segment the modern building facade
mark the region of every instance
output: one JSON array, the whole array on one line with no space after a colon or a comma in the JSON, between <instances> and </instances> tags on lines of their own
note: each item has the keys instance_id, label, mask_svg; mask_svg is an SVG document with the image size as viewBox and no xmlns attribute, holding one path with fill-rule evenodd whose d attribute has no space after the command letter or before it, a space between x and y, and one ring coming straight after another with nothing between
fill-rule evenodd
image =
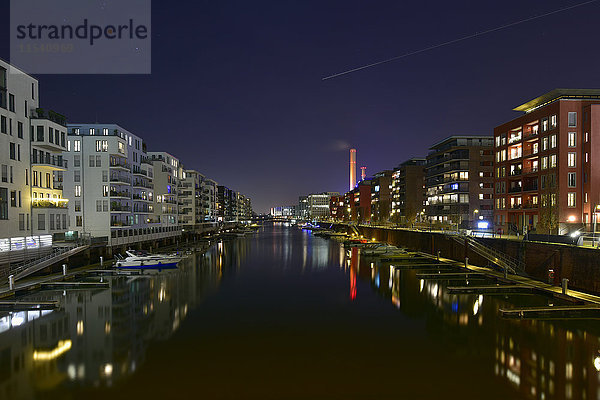
<instances>
[{"instance_id":1,"label":"modern building facade","mask_svg":"<svg viewBox=\"0 0 600 400\"><path fill-rule=\"evenodd\" d=\"M451 136L432 146L426 160L426 189L427 193L426 216L430 222L457 225L462 228L489 228L493 215L493 138L489 136Z\"/></svg>"},{"instance_id":2,"label":"modern building facade","mask_svg":"<svg viewBox=\"0 0 600 400\"><path fill-rule=\"evenodd\" d=\"M170 232L174 235L181 235L181 229L178 215L179 211L178 191L182 181L185 177L184 169L178 158L166 152L148 152L148 160L152 163L154 172L154 193L153 212L151 218L152 223L159 227L163 232Z\"/></svg>"},{"instance_id":3,"label":"modern building facade","mask_svg":"<svg viewBox=\"0 0 600 400\"><path fill-rule=\"evenodd\" d=\"M563 233L564 229L577 228L598 221L600 209L600 161L595 163L595 155L600 154L600 90L582 89L556 89L513 109L526 114L494 128L495 171L494 176L495 194L495 226L507 232L518 232Z\"/></svg>"},{"instance_id":4,"label":"modern building facade","mask_svg":"<svg viewBox=\"0 0 600 400\"><path fill-rule=\"evenodd\" d=\"M319 220L328 219L330 215L330 198L333 196L339 196L339 192L321 192L323 193L311 194L307 195L307 215L309 219L314 220Z\"/></svg>"},{"instance_id":5,"label":"modern building facade","mask_svg":"<svg viewBox=\"0 0 600 400\"><path fill-rule=\"evenodd\" d=\"M198 225L203 223L205 219L202 198L202 193L204 176L197 171L193 170L185 170L179 186L178 197L178 207L179 205L178 215L179 225L184 229L195 229Z\"/></svg>"},{"instance_id":6,"label":"modern building facade","mask_svg":"<svg viewBox=\"0 0 600 400\"><path fill-rule=\"evenodd\" d=\"M64 174L64 190L72 199L68 204L71 229L81 236L91 236L97 238L107 238L109 246L124 245L164 237L164 232L153 223L152 215L154 210L153 167L147 158L145 144L140 137L116 124L68 124L67 148L62 155L72 167Z\"/></svg>"},{"instance_id":7,"label":"modern building facade","mask_svg":"<svg viewBox=\"0 0 600 400\"><path fill-rule=\"evenodd\" d=\"M391 188L392 170L385 170L374 175L371 181L371 212L370 221L376 223L389 221L391 208Z\"/></svg>"},{"instance_id":8,"label":"modern building facade","mask_svg":"<svg viewBox=\"0 0 600 400\"><path fill-rule=\"evenodd\" d=\"M330 196L330 206L329 204L330 211L330 218L334 221L344 221L344 214L345 204L343 195L339 195L337 196Z\"/></svg>"},{"instance_id":9,"label":"modern building facade","mask_svg":"<svg viewBox=\"0 0 600 400\"><path fill-rule=\"evenodd\" d=\"M425 172L426 158L412 158L402 163L393 171L391 185L392 198L391 207L391 221L399 223L411 223L415 221L420 213L425 211L425 205L427 200L425 186Z\"/></svg>"},{"instance_id":10,"label":"modern building facade","mask_svg":"<svg viewBox=\"0 0 600 400\"><path fill-rule=\"evenodd\" d=\"M51 243L50 235L61 238L69 228L67 204L69 197L63 196L62 175L67 169L67 164L61 154L66 148L66 138L67 134L66 117L58 113L39 108L38 80L0 59L0 149L0 231L0 253L16 250L35 249L40 247L40 234Z\"/></svg>"}]
</instances>

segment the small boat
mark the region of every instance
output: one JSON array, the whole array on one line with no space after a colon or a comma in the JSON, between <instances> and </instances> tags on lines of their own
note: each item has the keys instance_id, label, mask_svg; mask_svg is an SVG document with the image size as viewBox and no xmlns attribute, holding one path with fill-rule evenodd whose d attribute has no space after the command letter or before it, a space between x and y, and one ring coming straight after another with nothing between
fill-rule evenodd
<instances>
[{"instance_id":1,"label":"small boat","mask_svg":"<svg viewBox=\"0 0 600 400\"><path fill-rule=\"evenodd\" d=\"M177 268L177 264L181 259L181 257L177 255L151 254L144 251L128 250L126 251L127 257L118 257L114 268L121 269L170 269Z\"/></svg>"}]
</instances>

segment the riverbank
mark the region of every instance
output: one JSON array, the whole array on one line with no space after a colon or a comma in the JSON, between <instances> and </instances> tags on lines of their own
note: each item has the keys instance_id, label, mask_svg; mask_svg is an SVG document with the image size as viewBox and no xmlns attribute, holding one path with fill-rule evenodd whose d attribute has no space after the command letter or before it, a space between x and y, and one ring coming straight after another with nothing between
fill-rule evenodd
<instances>
[{"instance_id":1,"label":"riverbank","mask_svg":"<svg viewBox=\"0 0 600 400\"><path fill-rule=\"evenodd\" d=\"M524 273L529 277L550 286L560 286L562 279L568 279L569 288L585 293L600 295L600 268L598 268L598 258L600 250L589 248L560 244L524 241L495 238L478 238L477 240L490 247L522 262L525 267ZM403 247L410 250L435 255L439 253L441 257L453 260L464 261L467 257L470 264L481 266L489 266L490 262L470 249L465 245L460 245L449 235L439 232L428 232L397 228L386 228L363 226L357 226L359 233L367 238ZM350 233L354 232L348 225L338 225L341 229L345 229Z\"/></svg>"}]
</instances>

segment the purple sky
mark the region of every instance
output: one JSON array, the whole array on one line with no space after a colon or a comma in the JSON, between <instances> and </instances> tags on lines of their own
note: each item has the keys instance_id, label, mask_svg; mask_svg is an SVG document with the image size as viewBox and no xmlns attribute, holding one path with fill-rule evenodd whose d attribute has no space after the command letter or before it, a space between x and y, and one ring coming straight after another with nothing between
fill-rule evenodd
<instances>
[{"instance_id":1,"label":"purple sky","mask_svg":"<svg viewBox=\"0 0 600 400\"><path fill-rule=\"evenodd\" d=\"M346 191L348 182L348 144L357 148L357 166L367 165L368 174L393 167L408 158L425 155L429 145L451 134L492 134L493 127L519 115L511 108L557 87L599 88L598 22L600 1L584 6L327 81L321 79L327 75L493 28L581 2L544 0L488 2L476 1L382 2L362 1L285 1L257 2L199 1L175 6L172 2L154 0L153 5L152 40L152 75L142 76L111 75L95 76L39 75L42 106L66 114L71 122L114 122L143 137L151 150L165 150L179 157L187 168L196 169L217 181L252 197L255 211L263 212L272 206L296 203L298 195L316 191ZM0 58L9 59L9 47L5 40L0 45ZM2 28L2 37L8 37L7 13L3 13Z\"/></svg>"}]
</instances>

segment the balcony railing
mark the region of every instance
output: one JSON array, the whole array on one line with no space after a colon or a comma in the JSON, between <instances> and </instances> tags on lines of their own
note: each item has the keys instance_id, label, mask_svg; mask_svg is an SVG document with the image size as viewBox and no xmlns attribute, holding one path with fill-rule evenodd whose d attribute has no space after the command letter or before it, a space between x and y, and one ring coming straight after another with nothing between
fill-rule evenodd
<instances>
[{"instance_id":1,"label":"balcony railing","mask_svg":"<svg viewBox=\"0 0 600 400\"><path fill-rule=\"evenodd\" d=\"M31 157L31 163L39 165L49 165L61 168L67 168L67 160L63 159L62 156L56 156L48 154L44 155L44 156L32 154Z\"/></svg>"},{"instance_id":2,"label":"balcony railing","mask_svg":"<svg viewBox=\"0 0 600 400\"><path fill-rule=\"evenodd\" d=\"M129 192L125 191L117 191L111 190L110 193L110 197L122 197L131 198L131 196Z\"/></svg>"},{"instance_id":3,"label":"balcony railing","mask_svg":"<svg viewBox=\"0 0 600 400\"><path fill-rule=\"evenodd\" d=\"M32 207L35 208L67 208L67 200L65 199L50 199L46 200L33 200L32 203Z\"/></svg>"},{"instance_id":4,"label":"balcony railing","mask_svg":"<svg viewBox=\"0 0 600 400\"><path fill-rule=\"evenodd\" d=\"M522 191L522 187L521 186L517 186L515 187L511 187L508 189L508 193L513 193L520 192Z\"/></svg>"},{"instance_id":5,"label":"balcony railing","mask_svg":"<svg viewBox=\"0 0 600 400\"><path fill-rule=\"evenodd\" d=\"M118 182L130 184L131 183L131 179L129 177L119 176L111 176L110 181L113 182Z\"/></svg>"},{"instance_id":6,"label":"balcony railing","mask_svg":"<svg viewBox=\"0 0 600 400\"><path fill-rule=\"evenodd\" d=\"M123 161L118 161L111 158L110 162L109 164L111 168L123 168L129 170L131 168L129 164Z\"/></svg>"},{"instance_id":7,"label":"balcony railing","mask_svg":"<svg viewBox=\"0 0 600 400\"><path fill-rule=\"evenodd\" d=\"M132 225L124 221L117 221L113 220L112 222L111 220L111 227L125 227L130 226Z\"/></svg>"},{"instance_id":8,"label":"balcony railing","mask_svg":"<svg viewBox=\"0 0 600 400\"><path fill-rule=\"evenodd\" d=\"M113 203L110 208L112 212L113 211L131 212L131 207L127 205L121 205L117 203Z\"/></svg>"}]
</instances>

